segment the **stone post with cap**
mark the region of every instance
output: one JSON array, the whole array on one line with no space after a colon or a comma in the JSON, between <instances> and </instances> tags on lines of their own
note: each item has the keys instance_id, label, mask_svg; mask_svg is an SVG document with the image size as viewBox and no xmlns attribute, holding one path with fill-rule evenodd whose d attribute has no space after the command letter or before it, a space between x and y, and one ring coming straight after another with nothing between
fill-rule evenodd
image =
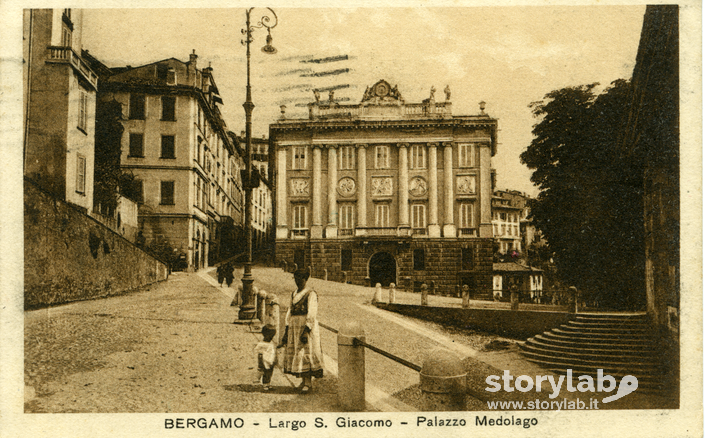
<instances>
[{"instance_id":1,"label":"stone post with cap","mask_svg":"<svg viewBox=\"0 0 705 438\"><path fill-rule=\"evenodd\" d=\"M421 407L423 411L462 411L466 409L465 401L467 382L467 374L460 358L450 351L442 348L437 348L430 352L424 361L420 373L420 388L422 392L422 403Z\"/></svg>"},{"instance_id":2,"label":"stone post with cap","mask_svg":"<svg viewBox=\"0 0 705 438\"><path fill-rule=\"evenodd\" d=\"M382 298L382 288L381 283L376 283L375 289L375 293L372 302L374 303L381 302Z\"/></svg>"},{"instance_id":3,"label":"stone post with cap","mask_svg":"<svg viewBox=\"0 0 705 438\"><path fill-rule=\"evenodd\" d=\"M395 283L391 283L390 285L388 302L391 304L395 303L396 298L396 287Z\"/></svg>"},{"instance_id":4,"label":"stone post with cap","mask_svg":"<svg viewBox=\"0 0 705 438\"><path fill-rule=\"evenodd\" d=\"M338 397L341 405L345 411L365 411L365 347L356 343L355 340L365 341L365 331L361 324L357 321L349 320L340 328L337 336L338 350Z\"/></svg>"},{"instance_id":5,"label":"stone post with cap","mask_svg":"<svg viewBox=\"0 0 705 438\"><path fill-rule=\"evenodd\" d=\"M428 286L425 282L421 287L421 306L428 306Z\"/></svg>"}]
</instances>

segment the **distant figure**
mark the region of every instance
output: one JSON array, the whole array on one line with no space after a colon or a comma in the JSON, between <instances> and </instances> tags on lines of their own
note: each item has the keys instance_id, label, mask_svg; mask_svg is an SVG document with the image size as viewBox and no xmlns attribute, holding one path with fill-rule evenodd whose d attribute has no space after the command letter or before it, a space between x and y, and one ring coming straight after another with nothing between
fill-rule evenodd
<instances>
[{"instance_id":1,"label":"distant figure","mask_svg":"<svg viewBox=\"0 0 705 438\"><path fill-rule=\"evenodd\" d=\"M334 90L330 90L329 93L329 101L332 102L334 101Z\"/></svg>"},{"instance_id":2,"label":"distant figure","mask_svg":"<svg viewBox=\"0 0 705 438\"><path fill-rule=\"evenodd\" d=\"M222 287L222 285L225 279L225 265L222 264L218 266L216 271L217 273L218 284Z\"/></svg>"},{"instance_id":3,"label":"distant figure","mask_svg":"<svg viewBox=\"0 0 705 438\"><path fill-rule=\"evenodd\" d=\"M139 248L144 248L145 242L145 237L143 236L143 232L140 230L137 235L135 241L135 245Z\"/></svg>"},{"instance_id":4,"label":"distant figure","mask_svg":"<svg viewBox=\"0 0 705 438\"><path fill-rule=\"evenodd\" d=\"M445 96L446 101L448 101L450 100L451 92L449 85L447 85L444 90L446 97Z\"/></svg>"},{"instance_id":5,"label":"distant figure","mask_svg":"<svg viewBox=\"0 0 705 438\"><path fill-rule=\"evenodd\" d=\"M225 266L224 275L227 286L230 287L234 279L234 267L232 263L228 262Z\"/></svg>"},{"instance_id":6,"label":"distant figure","mask_svg":"<svg viewBox=\"0 0 705 438\"><path fill-rule=\"evenodd\" d=\"M316 103L319 103L320 99L320 93L317 89L315 90L314 91L314 95Z\"/></svg>"}]
</instances>

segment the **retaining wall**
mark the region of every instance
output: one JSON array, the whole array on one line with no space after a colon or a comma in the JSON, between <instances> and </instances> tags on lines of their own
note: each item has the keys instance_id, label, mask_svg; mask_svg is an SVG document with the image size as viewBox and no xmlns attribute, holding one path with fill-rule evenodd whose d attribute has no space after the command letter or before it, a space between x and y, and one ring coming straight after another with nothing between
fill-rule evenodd
<instances>
[{"instance_id":1,"label":"retaining wall","mask_svg":"<svg viewBox=\"0 0 705 438\"><path fill-rule=\"evenodd\" d=\"M168 275L166 264L152 257L112 230L82 212L77 208L53 197L40 189L30 180L25 179L24 190L24 307L28 309L80 300L110 296L166 279Z\"/></svg>"},{"instance_id":2,"label":"retaining wall","mask_svg":"<svg viewBox=\"0 0 705 438\"><path fill-rule=\"evenodd\" d=\"M473 309L434 307L416 305L377 303L376 307L417 318L454 326L479 330L507 337L519 339L525 339L560 326L571 320L574 314L566 312L520 310L516 311L499 309Z\"/></svg>"}]
</instances>

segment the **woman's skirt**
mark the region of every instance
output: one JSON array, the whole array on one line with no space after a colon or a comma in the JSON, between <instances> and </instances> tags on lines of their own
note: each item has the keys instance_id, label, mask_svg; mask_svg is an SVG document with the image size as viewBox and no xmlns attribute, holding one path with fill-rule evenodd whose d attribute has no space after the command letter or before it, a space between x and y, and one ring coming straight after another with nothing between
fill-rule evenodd
<instances>
[{"instance_id":1,"label":"woman's skirt","mask_svg":"<svg viewBox=\"0 0 705 438\"><path fill-rule=\"evenodd\" d=\"M301 343L300 338L306 323L306 315L296 315L289 318L288 341L285 350L283 368L284 372L299 377L314 377L319 378L323 377L323 357L321 348L319 328L317 321L313 326L311 331L307 336L309 341L305 344Z\"/></svg>"}]
</instances>

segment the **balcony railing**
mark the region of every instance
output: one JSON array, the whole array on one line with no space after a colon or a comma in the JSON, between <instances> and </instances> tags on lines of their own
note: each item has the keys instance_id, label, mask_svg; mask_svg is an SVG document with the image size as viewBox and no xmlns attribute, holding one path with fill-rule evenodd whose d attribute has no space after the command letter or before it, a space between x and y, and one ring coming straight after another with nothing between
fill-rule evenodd
<instances>
[{"instance_id":1,"label":"balcony railing","mask_svg":"<svg viewBox=\"0 0 705 438\"><path fill-rule=\"evenodd\" d=\"M355 230L353 229L338 229L338 236L354 236L355 232Z\"/></svg>"},{"instance_id":2,"label":"balcony railing","mask_svg":"<svg viewBox=\"0 0 705 438\"><path fill-rule=\"evenodd\" d=\"M441 116L452 116L452 106L450 102L435 102L433 103L424 103L393 105L373 105L369 106L363 105L344 105L332 103L324 104L310 104L309 109L309 115L311 119L324 118L360 118L384 116L394 118Z\"/></svg>"},{"instance_id":3,"label":"balcony railing","mask_svg":"<svg viewBox=\"0 0 705 438\"><path fill-rule=\"evenodd\" d=\"M49 46L48 48L49 54L47 62L56 63L67 63L71 65L77 73L78 73L95 89L97 89L98 76L92 71L81 57L73 51L71 47L55 46Z\"/></svg>"},{"instance_id":4,"label":"balcony railing","mask_svg":"<svg viewBox=\"0 0 705 438\"><path fill-rule=\"evenodd\" d=\"M291 232L290 237L293 239L304 239L308 237L309 230L307 229L292 229Z\"/></svg>"},{"instance_id":5,"label":"balcony railing","mask_svg":"<svg viewBox=\"0 0 705 438\"><path fill-rule=\"evenodd\" d=\"M412 228L411 232L413 236L414 235L426 235L427 233L427 229L425 228Z\"/></svg>"},{"instance_id":6,"label":"balcony railing","mask_svg":"<svg viewBox=\"0 0 705 438\"><path fill-rule=\"evenodd\" d=\"M458 231L458 237L477 237L477 229L475 228L459 228Z\"/></svg>"}]
</instances>

